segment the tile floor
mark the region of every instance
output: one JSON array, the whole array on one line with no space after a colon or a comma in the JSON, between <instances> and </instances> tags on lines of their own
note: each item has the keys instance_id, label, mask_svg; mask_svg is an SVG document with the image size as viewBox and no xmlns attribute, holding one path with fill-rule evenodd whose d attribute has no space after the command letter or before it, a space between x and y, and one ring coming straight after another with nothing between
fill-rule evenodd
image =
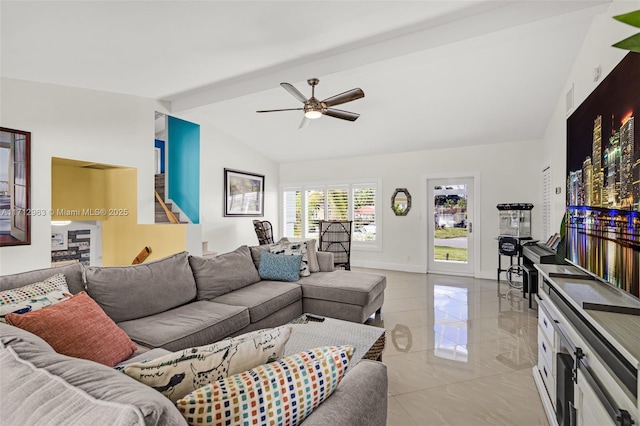
<instances>
[{"instance_id":1,"label":"tile floor","mask_svg":"<svg viewBox=\"0 0 640 426\"><path fill-rule=\"evenodd\" d=\"M389 395L387 424L391 426L430 425L548 425L532 376L532 368L537 362L537 322L536 309L529 309L527 300L521 298L521 291L511 290L503 282L499 298L495 281L461 277L388 271L376 271L388 276L382 320L370 321L374 325L383 326L387 331L387 339L382 361L388 366Z\"/></svg>"}]
</instances>

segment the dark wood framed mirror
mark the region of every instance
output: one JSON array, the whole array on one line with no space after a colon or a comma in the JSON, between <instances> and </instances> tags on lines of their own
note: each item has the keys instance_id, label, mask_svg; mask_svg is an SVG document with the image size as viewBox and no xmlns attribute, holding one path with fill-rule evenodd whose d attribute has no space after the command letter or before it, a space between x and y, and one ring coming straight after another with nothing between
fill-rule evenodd
<instances>
[{"instance_id":1,"label":"dark wood framed mirror","mask_svg":"<svg viewBox=\"0 0 640 426\"><path fill-rule=\"evenodd\" d=\"M391 207L393 211L396 216L406 216L411 208L411 196L407 188L396 188L391 198Z\"/></svg>"},{"instance_id":2,"label":"dark wood framed mirror","mask_svg":"<svg viewBox=\"0 0 640 426\"><path fill-rule=\"evenodd\" d=\"M31 241L30 234L31 217L34 213L30 207L30 132L11 129L0 127L0 247L5 246L29 245ZM43 211L37 213L49 214Z\"/></svg>"}]
</instances>

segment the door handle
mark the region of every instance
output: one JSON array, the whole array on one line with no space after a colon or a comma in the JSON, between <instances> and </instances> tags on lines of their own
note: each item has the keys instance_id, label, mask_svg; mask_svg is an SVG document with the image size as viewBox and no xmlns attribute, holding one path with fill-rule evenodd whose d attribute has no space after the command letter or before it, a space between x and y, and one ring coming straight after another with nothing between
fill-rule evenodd
<instances>
[{"instance_id":1,"label":"door handle","mask_svg":"<svg viewBox=\"0 0 640 426\"><path fill-rule=\"evenodd\" d=\"M473 231L472 223L469 223L468 226L468 232L470 233L474 232Z\"/></svg>"}]
</instances>

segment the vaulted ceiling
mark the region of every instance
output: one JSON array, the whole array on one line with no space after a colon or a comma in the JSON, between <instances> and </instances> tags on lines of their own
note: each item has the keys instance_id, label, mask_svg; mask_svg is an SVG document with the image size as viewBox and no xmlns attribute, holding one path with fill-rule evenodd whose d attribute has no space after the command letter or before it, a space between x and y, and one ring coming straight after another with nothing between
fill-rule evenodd
<instances>
[{"instance_id":1,"label":"vaulted ceiling","mask_svg":"<svg viewBox=\"0 0 640 426\"><path fill-rule=\"evenodd\" d=\"M606 11L608 1L555 0L533 1L173 1L1 1L1 76L134 95L170 101L173 113L195 122L208 123L279 162L379 154L536 139L542 137L594 15ZM324 116L299 131L302 111L255 114L258 109L298 108L302 104L278 85L288 81L309 97L311 92L305 81L313 76L321 79L315 94L322 99L360 86L366 97L337 107L362 114L355 123Z\"/></svg>"}]
</instances>

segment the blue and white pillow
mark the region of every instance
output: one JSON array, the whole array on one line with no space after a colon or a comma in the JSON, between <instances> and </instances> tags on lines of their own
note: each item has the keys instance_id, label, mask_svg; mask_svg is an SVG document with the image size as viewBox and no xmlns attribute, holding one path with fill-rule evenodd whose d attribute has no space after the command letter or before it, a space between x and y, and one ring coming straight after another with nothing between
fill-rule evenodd
<instances>
[{"instance_id":1,"label":"blue and white pillow","mask_svg":"<svg viewBox=\"0 0 640 426\"><path fill-rule=\"evenodd\" d=\"M266 251L261 252L260 261L258 272L261 279L265 280L282 281L287 281L291 282L300 280L300 267L302 260L302 255L294 255L276 254Z\"/></svg>"},{"instance_id":2,"label":"blue and white pillow","mask_svg":"<svg viewBox=\"0 0 640 426\"><path fill-rule=\"evenodd\" d=\"M300 266L300 276L305 277L310 275L310 270L308 256L307 244L305 241L299 242L285 242L281 240L278 243L269 245L269 251L274 254L293 255L302 255L302 258Z\"/></svg>"}]
</instances>

